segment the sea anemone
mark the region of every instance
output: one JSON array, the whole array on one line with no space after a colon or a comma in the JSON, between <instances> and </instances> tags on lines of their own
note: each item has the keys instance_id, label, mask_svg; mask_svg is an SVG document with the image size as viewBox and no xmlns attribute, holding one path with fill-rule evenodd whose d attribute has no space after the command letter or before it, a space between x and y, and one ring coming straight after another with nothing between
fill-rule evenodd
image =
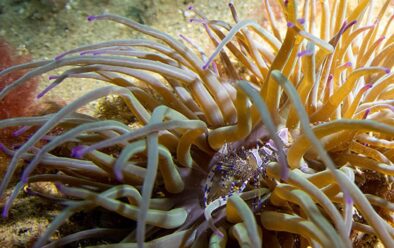
<instances>
[{"instance_id":1,"label":"sea anemone","mask_svg":"<svg viewBox=\"0 0 394 248\"><path fill-rule=\"evenodd\" d=\"M184 35L180 37L184 42L152 28L122 17L109 14L88 17L89 21L108 20L125 25L146 35L149 39L115 40L77 48L63 53L53 59L12 66L0 72L1 77L18 70L30 70L1 91L2 98L33 77L62 67L66 71L50 78L55 81L39 94L40 98L67 78L94 79L104 81L111 85L90 92L64 107L56 113L43 116L16 118L0 121L0 128L19 126L21 134L30 127L37 128L28 140L18 147L1 146L2 151L13 157L0 185L0 196L6 190L20 160L26 161L21 178L5 204L2 213L6 218L13 201L21 190L34 191L30 186L38 182L54 182L60 193L53 195L43 192L33 192L44 197L61 199L65 207L36 242L35 247L43 247L55 231L76 213L100 207L134 221L135 225L125 229L97 227L72 234L51 242L44 247L53 247L88 238L120 235L119 243L101 247L166 247L201 246L224 247L233 240L246 247L277 247L295 243L297 247L351 247L365 236L376 237L388 248L394 243L391 212L394 208L391 189L394 157L393 71L394 38L390 26L393 17L386 18L384 13L391 3L386 0L376 13L373 1L364 0L352 7L346 0L328 1L307 1L298 9L295 1L277 1L286 21L275 20L269 0L264 3L269 25L265 28L251 20L239 20L233 3L228 4L235 24L209 19L192 7L188 9L197 15L191 21L203 26L216 49L211 56ZM93 101L109 95L118 95L136 120L133 124L79 113L78 109ZM59 154L58 147L69 150Z\"/></svg>"}]
</instances>

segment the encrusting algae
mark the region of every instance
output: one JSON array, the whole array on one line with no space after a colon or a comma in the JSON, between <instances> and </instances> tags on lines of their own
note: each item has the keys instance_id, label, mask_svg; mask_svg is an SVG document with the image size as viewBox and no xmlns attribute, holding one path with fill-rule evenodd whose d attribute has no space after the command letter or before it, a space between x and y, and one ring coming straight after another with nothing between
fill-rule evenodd
<instances>
[{"instance_id":1,"label":"encrusting algae","mask_svg":"<svg viewBox=\"0 0 394 248\"><path fill-rule=\"evenodd\" d=\"M0 194L4 195L20 159L26 162L21 178L3 208L3 218L7 216L14 200L22 189L40 182L53 182L61 195L55 196L65 204L63 212L58 214L33 247L56 247L93 237L104 237L119 231L126 233L118 242L99 247L183 247L200 246L225 247L236 241L240 246L259 247L275 247L292 243L297 247L351 247L360 243L364 234L374 236L388 248L394 243L391 213L394 209L391 193L394 156L394 107L393 68L394 40L391 25L393 17L385 18L391 0L383 2L375 13L376 2L364 0L353 6L345 0L327 1L304 1L297 7L297 1L276 2L285 19L278 20L272 13L271 1L265 0L264 7L270 24L265 28L253 21L239 19L233 2L228 3L234 23L208 19L192 6L187 9L197 16L189 21L204 26L208 37L216 48L210 55L184 35L177 39L167 34L123 17L107 14L87 17L89 21L110 21L122 24L146 35L144 39L115 40L81 47L65 52L52 59L12 66L0 72L1 78L14 71L27 70L25 74L3 89L0 94L2 98L33 77L61 68L65 72L50 77L54 82L38 94L38 99L68 78L93 79L108 82L108 86L91 91L53 114L0 120L0 128L19 127L18 136L34 126L31 137L17 147L1 146L1 150L12 158L0 186ZM100 207L135 222L135 227L120 229L99 227L82 231L50 241L51 236L72 216L81 211L87 211ZM80 114L78 109L95 100L114 95L120 97L136 120L133 127L121 121ZM386 187L384 192L369 185L377 181ZM46 197L55 197L46 192L35 192ZM58 147L68 150L59 154ZM48 172L37 168L51 168Z\"/></svg>"}]
</instances>

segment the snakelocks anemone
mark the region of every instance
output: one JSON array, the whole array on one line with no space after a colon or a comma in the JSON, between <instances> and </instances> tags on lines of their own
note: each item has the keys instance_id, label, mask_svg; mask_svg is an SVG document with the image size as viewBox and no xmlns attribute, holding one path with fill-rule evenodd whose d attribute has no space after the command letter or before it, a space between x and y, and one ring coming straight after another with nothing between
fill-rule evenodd
<instances>
[{"instance_id":1,"label":"snakelocks anemone","mask_svg":"<svg viewBox=\"0 0 394 248\"><path fill-rule=\"evenodd\" d=\"M39 94L38 99L68 78L93 79L108 82L109 86L93 90L52 114L0 120L0 128L18 127L17 135L30 130L31 136L18 147L1 146L1 150L12 158L0 186L2 198L21 161L26 162L21 177L2 209L2 216L6 218L14 200L22 190L34 190L31 186L39 182L53 182L61 194L51 195L47 192L34 192L39 195L62 200L65 207L36 242L34 247L59 247L78 240L122 234L118 243L103 245L99 247L224 247L236 243L244 247L351 247L365 236L376 237L385 247L394 247L394 234L392 212L394 208L392 189L394 170L394 74L391 70L394 63L394 38L391 25L394 16L386 17L391 2L361 0L353 6L345 0L301 1L276 1L284 19L275 19L270 1L264 0L264 6L269 24L264 28L253 20L240 20L232 2L228 6L235 22L229 23L209 19L192 7L188 8L197 16L190 21L203 26L216 49L208 53L186 37L174 38L160 31L119 16L108 14L87 17L89 21L109 21L119 23L144 34L146 39L115 40L81 47L65 52L53 59L12 66L0 72L1 77L18 70L28 70L25 74L1 91L1 99L33 77L61 68L64 72L52 77L53 83ZM122 216L136 223L127 229L96 228L82 231L51 241L52 235L75 213L86 212L99 207L112 212L114 218ZM136 119L133 124L81 114L78 110L94 100L110 95L119 96Z\"/></svg>"}]
</instances>

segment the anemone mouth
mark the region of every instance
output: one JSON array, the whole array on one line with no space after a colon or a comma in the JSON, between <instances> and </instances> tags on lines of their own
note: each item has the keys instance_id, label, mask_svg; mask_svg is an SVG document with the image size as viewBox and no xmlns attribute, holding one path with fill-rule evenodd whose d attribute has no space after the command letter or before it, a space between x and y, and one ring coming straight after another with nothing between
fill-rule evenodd
<instances>
[{"instance_id":1,"label":"anemone mouth","mask_svg":"<svg viewBox=\"0 0 394 248\"><path fill-rule=\"evenodd\" d=\"M1 144L0 149L12 158L0 187L0 196L4 193L21 160L28 161L20 180L3 208L3 216L7 215L14 199L29 184L44 181L54 182L66 201L66 208L55 219L35 245L40 248L66 220L83 209L92 209L100 207L134 221L136 225L121 242L134 246L190 246L194 242L225 246L229 239L254 247L262 247L262 242L281 243L283 233L302 246L327 247L352 247L353 233L366 233L377 236L387 247L393 243L394 233L389 216L379 214L376 206L391 212L394 208L389 198L358 182L362 173L366 181L373 181L368 170L387 178L392 175L394 128L392 73L393 38L385 44L378 34L391 35L391 30L378 28L378 20L373 26L362 26L371 19L365 14L371 3L363 0L354 8L347 7L347 1L338 0L331 4L321 0L320 32L313 27L316 5L315 1L305 1L300 19L296 0L279 3L286 19L284 23L286 34L281 33L273 17L267 30L251 20L239 20L233 2L229 5L235 24L210 20L193 8L196 18L192 20L202 25L216 48L209 57L187 37L181 36L187 45L162 32L119 16L107 14L88 17L89 22L107 20L125 25L152 38L110 41L78 48L62 53L54 59L13 66L0 72L0 77L15 71L29 69L26 73L0 92L2 98L35 76L63 67L69 68L60 75L50 77L56 80L39 94L39 99L70 77L94 79L110 83L110 85L90 92L52 114L41 116L0 120L0 127L21 127L15 134L22 133L30 127L37 126L32 135L19 148L11 149ZM139 125L132 127L119 121L78 114L78 110L91 102L110 95L118 95ZM115 230L94 229L65 237L51 245L64 244L93 235L109 234ZM52 166L59 174L38 172L41 166ZM391 2L386 1L377 16L379 20ZM67 154L54 152L58 147L66 147ZM266 10L270 15L270 1L264 1ZM338 14L338 18L329 16L331 8ZM235 66L231 59L239 61L242 66ZM54 132L58 127L62 132Z\"/></svg>"}]
</instances>

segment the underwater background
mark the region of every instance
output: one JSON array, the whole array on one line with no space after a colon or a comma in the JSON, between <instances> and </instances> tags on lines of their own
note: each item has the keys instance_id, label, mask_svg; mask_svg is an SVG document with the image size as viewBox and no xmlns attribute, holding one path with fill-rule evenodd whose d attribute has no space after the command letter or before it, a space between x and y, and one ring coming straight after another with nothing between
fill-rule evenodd
<instances>
[{"instance_id":1,"label":"underwater background","mask_svg":"<svg viewBox=\"0 0 394 248\"><path fill-rule=\"evenodd\" d=\"M48 59L70 49L84 45L116 39L139 38L143 36L120 24L116 25L104 22L90 23L86 20L87 16L96 14L111 13L130 18L144 24L149 25L173 36L184 34L201 44L201 47L212 46L209 41L202 33L204 29L199 25L189 23L188 19L192 17L187 11L187 7L191 4L211 18L226 21L231 21L231 15L227 7L228 1L224 0L215 1L201 0L191 1L187 0L85 0L0 0L0 37L4 38L17 49L17 54L30 54L33 59ZM103 85L93 83L75 86L73 79L65 81L65 86L48 93L48 102L52 97L57 101L63 100L67 102L85 93L93 87L98 87ZM246 0L236 6L241 17L246 17L253 14L257 20L263 20L259 16L259 11L263 8L260 0ZM47 82L40 83L39 91L47 86L48 82L46 75L40 79Z\"/></svg>"}]
</instances>

